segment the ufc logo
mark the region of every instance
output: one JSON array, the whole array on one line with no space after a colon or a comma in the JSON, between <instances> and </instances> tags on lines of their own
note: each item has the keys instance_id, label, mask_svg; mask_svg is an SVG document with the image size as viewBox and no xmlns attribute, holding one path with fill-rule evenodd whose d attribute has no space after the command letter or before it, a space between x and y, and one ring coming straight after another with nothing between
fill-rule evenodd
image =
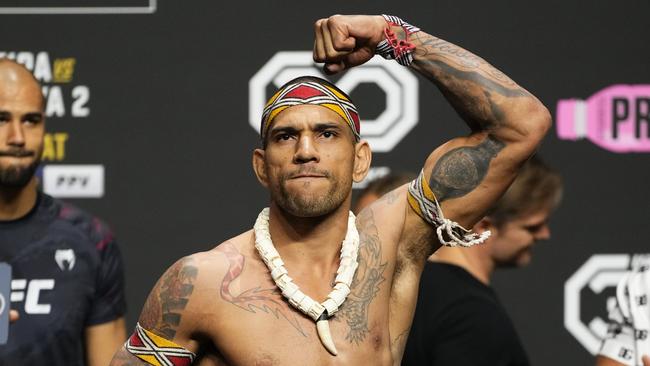
<instances>
[{"instance_id":1,"label":"ufc logo","mask_svg":"<svg viewBox=\"0 0 650 366\"><path fill-rule=\"evenodd\" d=\"M55 285L55 279L35 279L31 280L21 279L15 279L11 281L11 302L14 303L24 301L24 311L28 314L49 314L51 311L51 304L46 304L40 303L39 298L42 291L53 290Z\"/></svg>"}]
</instances>

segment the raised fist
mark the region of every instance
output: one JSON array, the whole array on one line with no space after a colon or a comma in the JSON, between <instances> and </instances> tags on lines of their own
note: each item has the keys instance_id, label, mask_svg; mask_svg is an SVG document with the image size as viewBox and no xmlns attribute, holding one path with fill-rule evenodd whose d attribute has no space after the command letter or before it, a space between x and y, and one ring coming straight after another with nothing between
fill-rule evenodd
<instances>
[{"instance_id":1,"label":"raised fist","mask_svg":"<svg viewBox=\"0 0 650 366\"><path fill-rule=\"evenodd\" d=\"M335 15L328 18L316 21L314 25L315 37L313 57L316 62L325 62L324 71L329 74L337 73L345 69L365 63L373 57L377 44L385 37L383 32L387 25L382 16L352 15Z\"/></svg>"}]
</instances>

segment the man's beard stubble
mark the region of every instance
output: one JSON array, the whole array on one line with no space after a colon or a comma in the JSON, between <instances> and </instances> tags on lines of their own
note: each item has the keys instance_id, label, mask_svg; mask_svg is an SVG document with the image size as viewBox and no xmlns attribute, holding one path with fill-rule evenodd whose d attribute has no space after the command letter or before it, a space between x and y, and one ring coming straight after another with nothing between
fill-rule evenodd
<instances>
[{"instance_id":1,"label":"man's beard stubble","mask_svg":"<svg viewBox=\"0 0 650 366\"><path fill-rule=\"evenodd\" d=\"M0 157L5 156L27 157L32 156L38 156L26 166L15 166L3 167L0 163L0 187L21 188L27 185L33 177L40 162L41 152L36 153L32 151L22 150L14 150L10 151L0 151Z\"/></svg>"},{"instance_id":2,"label":"man's beard stubble","mask_svg":"<svg viewBox=\"0 0 650 366\"><path fill-rule=\"evenodd\" d=\"M341 182L332 179L330 175L325 172L326 178L331 184L327 193L319 197L313 196L309 197L304 195L293 194L288 191L286 185L286 181L290 179L289 174L279 178L279 189L273 190L276 192L271 192L272 198L277 204L280 207L292 215L299 217L316 217L325 215L333 211L341 205L345 199L348 191L341 189Z\"/></svg>"},{"instance_id":3,"label":"man's beard stubble","mask_svg":"<svg viewBox=\"0 0 650 366\"><path fill-rule=\"evenodd\" d=\"M497 267L505 269L512 268L519 268L527 266L532 259L532 255L533 245L530 245L520 249L511 255L507 258L496 261Z\"/></svg>"}]
</instances>

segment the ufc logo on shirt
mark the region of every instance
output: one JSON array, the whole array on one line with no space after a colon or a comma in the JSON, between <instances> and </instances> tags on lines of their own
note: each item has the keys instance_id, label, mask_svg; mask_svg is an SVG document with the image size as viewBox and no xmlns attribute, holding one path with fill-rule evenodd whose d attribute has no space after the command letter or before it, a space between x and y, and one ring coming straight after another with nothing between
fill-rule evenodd
<instances>
[{"instance_id":1,"label":"ufc logo on shirt","mask_svg":"<svg viewBox=\"0 0 650 366\"><path fill-rule=\"evenodd\" d=\"M53 290L55 285L55 279L34 279L30 280L22 279L15 279L11 281L11 302L14 303L24 302L24 311L28 314L49 314L51 311L51 304L40 303L39 298L42 291L46 291Z\"/></svg>"}]
</instances>

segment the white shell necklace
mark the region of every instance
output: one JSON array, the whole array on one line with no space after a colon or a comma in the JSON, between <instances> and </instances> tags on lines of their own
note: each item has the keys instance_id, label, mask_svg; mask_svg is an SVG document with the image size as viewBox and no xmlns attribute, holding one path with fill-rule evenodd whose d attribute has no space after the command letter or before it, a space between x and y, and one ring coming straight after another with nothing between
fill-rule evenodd
<instances>
[{"instance_id":1,"label":"white shell necklace","mask_svg":"<svg viewBox=\"0 0 650 366\"><path fill-rule=\"evenodd\" d=\"M358 265L357 258L359 246L359 235L356 227L354 213L349 213L346 237L343 241L340 256L340 262L333 290L321 304L302 292L289 276L283 262L273 244L269 230L269 208L264 208L259 214L254 226L255 238L255 246L259 254L270 271L272 278L284 297L288 300L291 305L316 321L318 335L325 348L336 357L337 353L329 327L328 318L334 315L350 293L350 287Z\"/></svg>"}]
</instances>

